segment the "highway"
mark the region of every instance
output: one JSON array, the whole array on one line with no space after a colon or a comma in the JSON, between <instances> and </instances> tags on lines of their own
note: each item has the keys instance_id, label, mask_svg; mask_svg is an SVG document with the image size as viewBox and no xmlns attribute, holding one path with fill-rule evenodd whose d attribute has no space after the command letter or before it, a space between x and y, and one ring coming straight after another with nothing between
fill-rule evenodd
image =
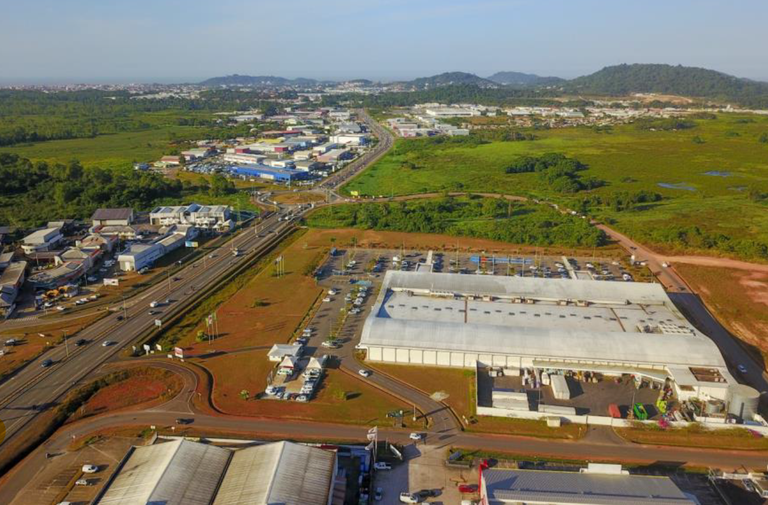
<instances>
[{"instance_id":1,"label":"highway","mask_svg":"<svg viewBox=\"0 0 768 505\"><path fill-rule=\"evenodd\" d=\"M80 332L75 339L48 352L14 374L0 386L0 417L6 425L6 437L0 445L0 449L7 444L41 411L51 407L75 384L155 326L155 319L167 319L183 309L184 303L245 259L250 253L257 253L267 245L279 241L279 237L293 225L286 221L280 222L276 213L261 223L252 225L236 236L233 240L186 267L176 274L169 291L167 283L163 282L139 294L125 311L126 319L120 320L125 312L118 310ZM149 315L151 301L171 300L154 309L157 314ZM229 250L234 246L241 250L241 256L236 258ZM43 359L51 359L54 363L48 368L42 367ZM85 339L88 343L76 348L74 340ZM108 346L101 345L105 340L115 343ZM256 226L260 229L257 235Z\"/></svg>"}]
</instances>

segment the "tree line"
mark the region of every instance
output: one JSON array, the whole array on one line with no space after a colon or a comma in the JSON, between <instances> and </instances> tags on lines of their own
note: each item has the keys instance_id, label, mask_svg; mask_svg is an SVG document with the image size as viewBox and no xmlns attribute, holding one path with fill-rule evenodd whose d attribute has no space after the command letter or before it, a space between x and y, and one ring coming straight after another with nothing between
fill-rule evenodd
<instances>
[{"instance_id":1,"label":"tree line","mask_svg":"<svg viewBox=\"0 0 768 505\"><path fill-rule=\"evenodd\" d=\"M519 158L505 168L506 174L537 173L540 182L551 190L563 194L571 194L604 186L605 181L592 177L581 177L579 173L587 169L587 165L573 158L569 158L559 153L549 153L539 156L526 156Z\"/></svg>"},{"instance_id":2,"label":"tree line","mask_svg":"<svg viewBox=\"0 0 768 505\"><path fill-rule=\"evenodd\" d=\"M560 213L548 207L490 198L460 198L445 197L436 199L380 203L347 204L319 209L306 219L310 226L328 228L350 228L444 234L455 236L483 238L511 243L544 246L594 247L606 244L605 234L582 219Z\"/></svg>"}]
</instances>

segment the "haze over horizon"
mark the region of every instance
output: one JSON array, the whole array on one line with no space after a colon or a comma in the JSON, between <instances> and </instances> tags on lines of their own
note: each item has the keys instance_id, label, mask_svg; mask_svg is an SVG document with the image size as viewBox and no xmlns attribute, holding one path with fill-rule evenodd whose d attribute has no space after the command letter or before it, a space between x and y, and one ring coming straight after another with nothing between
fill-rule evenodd
<instances>
[{"instance_id":1,"label":"haze over horizon","mask_svg":"<svg viewBox=\"0 0 768 505\"><path fill-rule=\"evenodd\" d=\"M6 4L0 23L0 84L21 84L197 82L210 77L233 74L262 75L339 80L355 78L390 81L415 78L450 71L467 71L484 77L499 71L516 71L569 78L591 73L605 66L623 63L664 63L709 68L741 77L768 81L768 34L761 25L768 15L768 3L750 0L729 7L713 0L681 0L672 4L650 0L636 6L599 0L537 2L532 0L442 0L372 0L363 3L350 0L330 0L320 3L304 0L295 0L289 9L279 2L232 0L215 2L167 0L105 3L92 0L34 0Z\"/></svg>"}]
</instances>

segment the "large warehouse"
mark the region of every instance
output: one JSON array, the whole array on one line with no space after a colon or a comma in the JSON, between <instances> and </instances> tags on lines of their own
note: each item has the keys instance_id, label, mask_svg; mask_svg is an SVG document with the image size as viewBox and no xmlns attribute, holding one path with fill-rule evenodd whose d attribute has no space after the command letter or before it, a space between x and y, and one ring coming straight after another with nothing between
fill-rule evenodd
<instances>
[{"instance_id":1,"label":"large warehouse","mask_svg":"<svg viewBox=\"0 0 768 505\"><path fill-rule=\"evenodd\" d=\"M330 505L333 501L337 469L337 455L335 451L284 441L248 447L235 450L179 439L149 446L132 448L94 502L100 505L143 505L147 504L182 505L242 504L257 505L296 505L315 504Z\"/></svg>"},{"instance_id":2,"label":"large warehouse","mask_svg":"<svg viewBox=\"0 0 768 505\"><path fill-rule=\"evenodd\" d=\"M368 360L394 363L475 368L478 364L519 370L523 368L597 372L611 375L630 374L661 382L671 378L679 398L726 399L729 384L735 384L717 347L709 338L696 330L675 307L660 284L451 274L445 273L389 271L385 276L381 290L362 331L361 345L367 348Z\"/></svg>"}]
</instances>

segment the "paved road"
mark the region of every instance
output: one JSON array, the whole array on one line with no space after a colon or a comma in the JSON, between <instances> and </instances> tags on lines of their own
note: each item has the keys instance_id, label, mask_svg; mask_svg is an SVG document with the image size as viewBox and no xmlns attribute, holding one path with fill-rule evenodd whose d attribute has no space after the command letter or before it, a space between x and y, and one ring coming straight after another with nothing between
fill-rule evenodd
<instances>
[{"instance_id":1,"label":"paved road","mask_svg":"<svg viewBox=\"0 0 768 505\"><path fill-rule=\"evenodd\" d=\"M100 430L130 426L143 426L172 427L178 417L194 418L192 426L196 431L206 433L236 433L243 438L264 439L329 440L359 443L365 441L368 427L360 426L244 417L229 415L209 415L201 413L192 402L198 376L187 368L176 363L152 360L152 364L179 373L184 381L182 392L164 404L144 411L123 411L82 420L64 427L0 480L0 503L10 503L15 495L26 485L46 463L46 453L56 454L65 452L73 438L82 438ZM454 447L503 452L528 456L541 456L598 461L606 460L644 464L658 463L715 467L730 470L744 466L758 468L768 464L768 454L762 453L642 446L625 442L603 428L594 429L584 440L577 442L497 435L464 433L452 429L441 431L436 427L428 433L427 441L430 445L447 448ZM380 438L405 444L411 443L406 430L380 428Z\"/></svg>"},{"instance_id":2,"label":"paved road","mask_svg":"<svg viewBox=\"0 0 768 505\"><path fill-rule=\"evenodd\" d=\"M108 360L117 355L121 349L152 328L156 319L163 320L182 310L185 302L194 297L197 292L212 284L250 253L257 251L267 243L276 241L279 234L291 228L291 223L278 221L277 215L272 215L259 226L260 234L255 233L255 225L248 228L233 239L233 243L243 254L237 259L230 252L230 243L223 245L215 252L191 264L176 274L178 281L173 281L169 290L165 282L141 293L127 311L117 311L88 327L78 334L77 339L84 339L89 343L77 348L72 341L57 347L18 371L0 385L0 417L6 425L6 438L0 444L0 450L21 431L41 411L52 407L59 398L77 382ZM149 314L149 305L152 301L167 299L172 301L155 309L156 314ZM52 359L54 364L47 368L41 366L43 359ZM102 346L103 341L112 341L114 345ZM119 321L125 313L127 318Z\"/></svg>"}]
</instances>

